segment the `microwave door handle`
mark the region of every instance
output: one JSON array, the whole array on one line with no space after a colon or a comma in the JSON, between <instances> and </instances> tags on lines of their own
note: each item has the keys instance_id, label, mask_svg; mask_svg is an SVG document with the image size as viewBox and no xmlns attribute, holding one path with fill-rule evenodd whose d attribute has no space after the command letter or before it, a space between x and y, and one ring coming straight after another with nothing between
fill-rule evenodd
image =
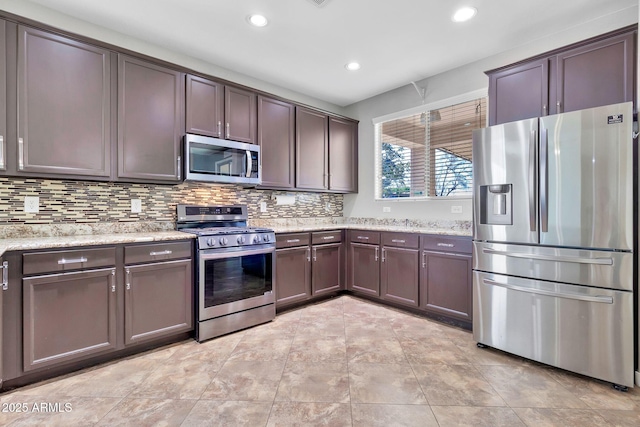
<instances>
[{"instance_id":1,"label":"microwave door handle","mask_svg":"<svg viewBox=\"0 0 640 427\"><path fill-rule=\"evenodd\" d=\"M252 165L251 152L248 150L246 150L246 157L247 167L246 178L250 178L251 177L252 169Z\"/></svg>"}]
</instances>

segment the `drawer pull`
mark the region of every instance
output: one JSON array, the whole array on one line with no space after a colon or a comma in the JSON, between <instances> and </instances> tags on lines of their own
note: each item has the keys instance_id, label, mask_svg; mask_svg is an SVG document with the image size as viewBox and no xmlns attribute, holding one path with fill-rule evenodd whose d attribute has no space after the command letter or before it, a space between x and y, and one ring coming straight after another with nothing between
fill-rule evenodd
<instances>
[{"instance_id":1,"label":"drawer pull","mask_svg":"<svg viewBox=\"0 0 640 427\"><path fill-rule=\"evenodd\" d=\"M149 255L152 256L170 255L172 254L172 251L170 250L163 250L165 251L150 252Z\"/></svg>"},{"instance_id":2,"label":"drawer pull","mask_svg":"<svg viewBox=\"0 0 640 427\"><path fill-rule=\"evenodd\" d=\"M285 241L288 243L296 243L300 242L300 239L289 239Z\"/></svg>"},{"instance_id":3,"label":"drawer pull","mask_svg":"<svg viewBox=\"0 0 640 427\"><path fill-rule=\"evenodd\" d=\"M368 240L369 240L369 237L365 236L357 236L357 239Z\"/></svg>"},{"instance_id":4,"label":"drawer pull","mask_svg":"<svg viewBox=\"0 0 640 427\"><path fill-rule=\"evenodd\" d=\"M449 248L455 247L455 244L447 243L439 243L441 242L437 243L437 246L440 247L451 247Z\"/></svg>"},{"instance_id":5,"label":"drawer pull","mask_svg":"<svg viewBox=\"0 0 640 427\"><path fill-rule=\"evenodd\" d=\"M395 243L404 243L402 244L406 243L406 240L396 239L392 239L392 242Z\"/></svg>"},{"instance_id":6,"label":"drawer pull","mask_svg":"<svg viewBox=\"0 0 640 427\"><path fill-rule=\"evenodd\" d=\"M80 263L84 263L88 261L89 260L85 257L79 257L81 258L73 259L61 259L56 262L60 265L75 264Z\"/></svg>"},{"instance_id":7,"label":"drawer pull","mask_svg":"<svg viewBox=\"0 0 640 427\"><path fill-rule=\"evenodd\" d=\"M332 240L336 238L335 236L323 236L322 239L325 240Z\"/></svg>"}]
</instances>

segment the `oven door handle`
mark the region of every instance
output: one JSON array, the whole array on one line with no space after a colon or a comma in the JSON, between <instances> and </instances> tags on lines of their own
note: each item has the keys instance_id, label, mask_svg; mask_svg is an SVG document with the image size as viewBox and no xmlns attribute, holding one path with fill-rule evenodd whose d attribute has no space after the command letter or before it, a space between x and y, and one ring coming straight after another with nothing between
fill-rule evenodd
<instances>
[{"instance_id":1,"label":"oven door handle","mask_svg":"<svg viewBox=\"0 0 640 427\"><path fill-rule=\"evenodd\" d=\"M231 258L245 256L275 253L275 246L267 248L249 250L245 249L237 251L228 251L212 253L208 253L201 251L199 253L199 260L209 260L216 259Z\"/></svg>"}]
</instances>

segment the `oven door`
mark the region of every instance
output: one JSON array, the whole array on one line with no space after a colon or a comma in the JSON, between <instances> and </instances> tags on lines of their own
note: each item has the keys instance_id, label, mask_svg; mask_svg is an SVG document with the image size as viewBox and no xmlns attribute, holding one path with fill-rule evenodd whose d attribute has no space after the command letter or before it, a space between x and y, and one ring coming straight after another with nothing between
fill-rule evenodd
<instances>
[{"instance_id":1,"label":"oven door","mask_svg":"<svg viewBox=\"0 0 640 427\"><path fill-rule=\"evenodd\" d=\"M273 289L275 273L274 263L275 247L271 246L267 248L255 249L242 249L217 252L199 251L199 276L198 295L199 313L198 317L200 321L274 303L276 298Z\"/></svg>"}]
</instances>

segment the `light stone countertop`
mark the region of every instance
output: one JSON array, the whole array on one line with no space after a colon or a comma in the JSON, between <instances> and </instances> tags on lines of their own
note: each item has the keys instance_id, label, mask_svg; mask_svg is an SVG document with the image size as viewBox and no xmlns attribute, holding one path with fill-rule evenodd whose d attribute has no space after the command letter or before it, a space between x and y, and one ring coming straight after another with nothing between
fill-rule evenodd
<instances>
[{"instance_id":1,"label":"light stone countertop","mask_svg":"<svg viewBox=\"0 0 640 427\"><path fill-rule=\"evenodd\" d=\"M468 230L458 230L447 228L437 228L427 227L405 226L379 225L351 224L341 224L337 223L335 224L303 225L279 226L266 226L272 229L277 233L286 233L305 232L320 231L342 229L351 229L377 231L401 232L414 233L431 234L457 236L471 237L471 232Z\"/></svg>"}]
</instances>

